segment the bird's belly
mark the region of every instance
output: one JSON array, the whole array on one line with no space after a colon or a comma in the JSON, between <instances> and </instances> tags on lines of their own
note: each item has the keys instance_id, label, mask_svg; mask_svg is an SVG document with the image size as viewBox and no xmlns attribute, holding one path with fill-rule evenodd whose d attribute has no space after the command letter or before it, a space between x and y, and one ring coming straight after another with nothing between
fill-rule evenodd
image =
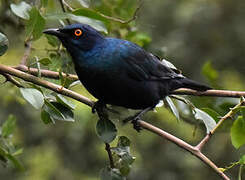
<instances>
[{"instance_id":1,"label":"bird's belly","mask_svg":"<svg viewBox=\"0 0 245 180\"><path fill-rule=\"evenodd\" d=\"M99 74L92 76L82 76L86 78L79 77L80 79L87 90L94 96L101 101L105 103L124 107L134 109L143 109L148 107L155 106L159 101L161 97L160 96L158 84L156 82L146 81L139 81L131 79L116 75L104 75L106 74L100 75Z\"/></svg>"}]
</instances>

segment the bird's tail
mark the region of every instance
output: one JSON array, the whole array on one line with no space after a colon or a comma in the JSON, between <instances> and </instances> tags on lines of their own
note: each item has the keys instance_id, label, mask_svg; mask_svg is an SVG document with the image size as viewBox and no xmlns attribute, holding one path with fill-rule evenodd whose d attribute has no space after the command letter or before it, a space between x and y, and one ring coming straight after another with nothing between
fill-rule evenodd
<instances>
[{"instance_id":1,"label":"bird's tail","mask_svg":"<svg viewBox=\"0 0 245 180\"><path fill-rule=\"evenodd\" d=\"M200 91L205 91L211 89L212 89L212 88L208 86L197 82L187 78L182 78L184 79L177 79L173 81L174 84L170 87L173 87L172 91L179 88L186 88L195 90Z\"/></svg>"}]
</instances>

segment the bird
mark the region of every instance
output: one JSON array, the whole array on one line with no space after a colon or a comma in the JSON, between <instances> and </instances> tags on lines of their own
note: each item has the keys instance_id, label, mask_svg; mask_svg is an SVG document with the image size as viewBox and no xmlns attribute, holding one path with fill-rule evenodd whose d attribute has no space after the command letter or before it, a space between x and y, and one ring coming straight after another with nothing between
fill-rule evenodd
<instances>
[{"instance_id":1,"label":"bird","mask_svg":"<svg viewBox=\"0 0 245 180\"><path fill-rule=\"evenodd\" d=\"M42 33L50 35L56 36L67 50L71 56L74 64L75 70L83 86L98 100L96 104L104 105L108 104L125 107L125 108L143 110L138 114L137 118L146 112L152 109L163 99L177 89L182 88L187 88L199 91L205 91L211 89L210 87L187 78L177 70L166 65L156 56L134 43L126 40L105 36L88 24L71 24L61 28L47 29Z\"/></svg>"}]
</instances>

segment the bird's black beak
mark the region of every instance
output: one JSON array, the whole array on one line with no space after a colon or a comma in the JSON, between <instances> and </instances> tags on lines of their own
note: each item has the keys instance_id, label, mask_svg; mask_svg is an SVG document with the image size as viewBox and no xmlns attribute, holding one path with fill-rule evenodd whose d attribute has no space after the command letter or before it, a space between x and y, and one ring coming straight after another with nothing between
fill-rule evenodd
<instances>
[{"instance_id":1,"label":"bird's black beak","mask_svg":"<svg viewBox=\"0 0 245 180\"><path fill-rule=\"evenodd\" d=\"M43 31L43 33L56 36L59 37L61 37L65 35L59 30L61 29L56 28L58 29L47 29Z\"/></svg>"}]
</instances>

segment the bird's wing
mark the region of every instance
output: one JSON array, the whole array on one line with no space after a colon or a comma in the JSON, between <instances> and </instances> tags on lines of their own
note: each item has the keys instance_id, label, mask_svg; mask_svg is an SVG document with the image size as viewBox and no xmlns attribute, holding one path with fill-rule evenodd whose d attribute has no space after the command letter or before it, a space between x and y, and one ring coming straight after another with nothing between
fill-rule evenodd
<instances>
[{"instance_id":1,"label":"bird's wing","mask_svg":"<svg viewBox=\"0 0 245 180\"><path fill-rule=\"evenodd\" d=\"M127 53L125 53L125 51L121 53L122 60L127 63L128 74L133 78L139 80L156 80L158 81L179 78L183 78L184 76L179 73L176 72L172 69L163 64L158 58L150 53L147 52L143 49L136 45L134 45L128 44Z\"/></svg>"}]
</instances>

